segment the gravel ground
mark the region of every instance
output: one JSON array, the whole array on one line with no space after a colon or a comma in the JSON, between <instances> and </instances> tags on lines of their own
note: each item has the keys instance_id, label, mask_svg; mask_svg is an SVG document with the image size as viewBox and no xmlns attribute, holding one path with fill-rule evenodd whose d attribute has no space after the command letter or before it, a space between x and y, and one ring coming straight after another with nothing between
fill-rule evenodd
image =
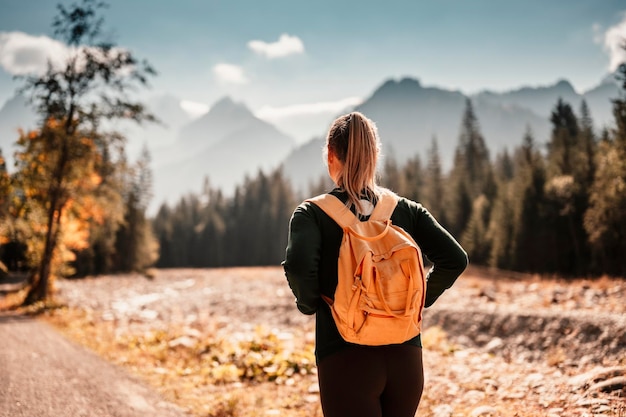
<instances>
[{"instance_id":1,"label":"gravel ground","mask_svg":"<svg viewBox=\"0 0 626 417\"><path fill-rule=\"evenodd\" d=\"M130 376L123 368L112 365L93 353L69 341L45 323L23 316L6 314L0 316L0 368L1 372L0 391L0 417L56 417L61 416L84 417L137 417L148 416L171 417L189 417L181 409L165 401L146 383Z\"/></svg>"},{"instance_id":2,"label":"gravel ground","mask_svg":"<svg viewBox=\"0 0 626 417\"><path fill-rule=\"evenodd\" d=\"M471 268L457 282L425 315L424 353L426 385L418 415L440 417L467 416L601 416L626 417L626 281L608 279L567 281L501 273ZM153 280L137 275L110 276L80 280L61 280L57 282L56 299L69 306L86 310L96 321L113 323L117 332L138 334L150 330L186 327L234 338L252 334L261 326L271 330L285 340L294 344L313 340L314 318L297 313L291 293L279 267L261 268L191 269L158 270ZM318 407L315 375L307 375L295 385L307 387L298 406L309 414L298 414L276 408L276 402L256 400L255 415L321 415ZM272 392L280 396L284 387L276 387ZM202 337L192 332L189 337Z\"/></svg>"}]
</instances>

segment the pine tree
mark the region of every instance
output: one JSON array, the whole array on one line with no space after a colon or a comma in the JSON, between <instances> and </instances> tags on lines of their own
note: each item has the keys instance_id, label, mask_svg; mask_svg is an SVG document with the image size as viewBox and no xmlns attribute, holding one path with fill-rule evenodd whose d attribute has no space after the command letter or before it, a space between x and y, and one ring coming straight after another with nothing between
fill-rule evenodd
<instances>
[{"instance_id":1,"label":"pine tree","mask_svg":"<svg viewBox=\"0 0 626 417\"><path fill-rule=\"evenodd\" d=\"M398 165L396 158L392 155L388 155L384 160L383 171L381 178L381 184L385 187L399 194L404 194L406 186L405 181L404 174Z\"/></svg>"},{"instance_id":2,"label":"pine tree","mask_svg":"<svg viewBox=\"0 0 626 417\"><path fill-rule=\"evenodd\" d=\"M550 177L573 174L576 158L575 152L579 131L577 119L570 105L559 99L554 109L551 114L552 131L551 138L548 144L548 167Z\"/></svg>"},{"instance_id":3,"label":"pine tree","mask_svg":"<svg viewBox=\"0 0 626 417\"><path fill-rule=\"evenodd\" d=\"M610 136L601 141L597 155L595 176L590 192L590 205L584 217L584 225L589 237L589 241L603 273L611 274L619 276L626 276L626 263L623 258L626 251L626 64L622 64L619 69L623 82L622 97L613 101L613 112L616 127Z\"/></svg>"},{"instance_id":4,"label":"pine tree","mask_svg":"<svg viewBox=\"0 0 626 417\"><path fill-rule=\"evenodd\" d=\"M510 268L513 224L513 215L511 201L511 194L514 164L506 150L497 157L495 165L497 192L492 207L489 219L486 220L487 224L484 239L489 242L489 254L483 254L490 266L500 268Z\"/></svg>"},{"instance_id":5,"label":"pine tree","mask_svg":"<svg viewBox=\"0 0 626 417\"><path fill-rule=\"evenodd\" d=\"M489 238L488 231L489 219L492 211L491 204L483 193L473 200L471 214L466 227L462 235L461 241L464 248L473 261L479 264L487 264L489 260L491 247L490 246L491 242Z\"/></svg>"},{"instance_id":6,"label":"pine tree","mask_svg":"<svg viewBox=\"0 0 626 417\"><path fill-rule=\"evenodd\" d=\"M496 193L496 186L487 148L479 128L478 121L475 115L471 101L467 99L466 108L462 119L459 142L455 151L454 164L450 176L451 185L448 203L449 210L447 215L451 223L451 231L454 235L461 236L461 243L465 246L476 249L476 253L468 252L469 257L478 262L486 262L487 242L477 242L478 238L483 239L487 235L481 232L486 228L484 223L490 216L491 205ZM481 213L473 213L473 208L480 208ZM472 223L472 231L468 230L470 219ZM482 230L478 236L476 230Z\"/></svg>"},{"instance_id":7,"label":"pine tree","mask_svg":"<svg viewBox=\"0 0 626 417\"><path fill-rule=\"evenodd\" d=\"M459 169L464 172L472 200L483 194L489 199L493 197L495 193L495 187L488 149L480 130L478 120L474 112L471 100L467 99L465 111L462 120L458 146L455 155L455 167L452 169Z\"/></svg>"},{"instance_id":8,"label":"pine tree","mask_svg":"<svg viewBox=\"0 0 626 417\"><path fill-rule=\"evenodd\" d=\"M514 164L509 153L506 149L497 156L495 163L495 176L498 180L503 181L509 181L513 179L514 173Z\"/></svg>"},{"instance_id":9,"label":"pine tree","mask_svg":"<svg viewBox=\"0 0 626 417\"><path fill-rule=\"evenodd\" d=\"M544 192L546 177L543 157L536 147L532 131L528 128L521 145L514 153L514 174L511 184L509 199L512 220L512 224L509 261L505 263L506 267L523 272L543 272L549 270L551 260L547 259L551 250L547 235L551 227L545 214L545 199ZM499 253L495 256L506 256L506 253Z\"/></svg>"},{"instance_id":10,"label":"pine tree","mask_svg":"<svg viewBox=\"0 0 626 417\"><path fill-rule=\"evenodd\" d=\"M116 261L114 267L115 271L133 271L142 272L154 264L158 257L158 242L154 235L151 224L147 219L146 211L152 195L152 173L150 169L151 156L145 145L136 164L128 170L128 177L125 184L124 203L124 218L121 227L117 230L115 244L115 254Z\"/></svg>"},{"instance_id":11,"label":"pine tree","mask_svg":"<svg viewBox=\"0 0 626 417\"><path fill-rule=\"evenodd\" d=\"M165 205L162 206L153 222L161 249L157 267L200 267L277 265L282 261L287 241L289 218L296 205L295 195L280 168L268 174L259 171L255 178L246 177L230 199L225 198L220 190L212 190L207 181L200 196L190 194L186 196L172 209ZM176 249L184 248L182 252Z\"/></svg>"},{"instance_id":12,"label":"pine tree","mask_svg":"<svg viewBox=\"0 0 626 417\"><path fill-rule=\"evenodd\" d=\"M583 100L581 104L580 117L579 119L580 123L580 165L577 171L578 175L577 181L582 182L585 190L583 194L588 195L588 189L592 184L596 169L595 160L597 149L597 143L593 128L593 121L589 109L585 100Z\"/></svg>"},{"instance_id":13,"label":"pine tree","mask_svg":"<svg viewBox=\"0 0 626 417\"><path fill-rule=\"evenodd\" d=\"M424 185L424 174L420 157L417 154L407 160L402 170L403 185L402 195L414 201L423 201Z\"/></svg>"},{"instance_id":14,"label":"pine tree","mask_svg":"<svg viewBox=\"0 0 626 417\"><path fill-rule=\"evenodd\" d=\"M490 242L490 250L488 256L488 264L493 267L504 269L512 269L513 240L514 216L513 218L512 191L513 187L511 181L502 181L498 187L498 192L494 201L488 226L486 239Z\"/></svg>"},{"instance_id":15,"label":"pine tree","mask_svg":"<svg viewBox=\"0 0 626 417\"><path fill-rule=\"evenodd\" d=\"M223 242L226 231L226 223L224 219L227 214L224 209L225 201L221 191L212 189L207 179L204 187L203 194L206 204L203 213L203 220L204 226L202 230L202 235L200 239L200 244L206 256L203 265L209 267L224 266L225 251Z\"/></svg>"},{"instance_id":16,"label":"pine tree","mask_svg":"<svg viewBox=\"0 0 626 417\"><path fill-rule=\"evenodd\" d=\"M174 223L174 217L173 210L166 204L161 204L154 219L152 219L152 224L155 231L155 235L159 243L159 257L157 261L156 266L160 268L173 267L176 265L176 261L174 252L177 242L175 242L173 237Z\"/></svg>"},{"instance_id":17,"label":"pine tree","mask_svg":"<svg viewBox=\"0 0 626 417\"><path fill-rule=\"evenodd\" d=\"M587 190L593 152L593 140L590 117L584 104L585 130L581 130L578 120L569 104L559 100L552 113L551 120L553 126L551 138L548 144L548 166L549 178L545 188L549 199L553 224L551 240L554 244L552 252L555 262L556 272L572 275L587 274L591 260L588 255L587 236L583 226L583 217L588 205Z\"/></svg>"},{"instance_id":18,"label":"pine tree","mask_svg":"<svg viewBox=\"0 0 626 417\"><path fill-rule=\"evenodd\" d=\"M444 183L444 178L437 138L433 136L427 155L428 160L424 177L424 182L423 201L425 206L443 226L447 228L448 222L444 208L445 195L447 188Z\"/></svg>"}]
</instances>

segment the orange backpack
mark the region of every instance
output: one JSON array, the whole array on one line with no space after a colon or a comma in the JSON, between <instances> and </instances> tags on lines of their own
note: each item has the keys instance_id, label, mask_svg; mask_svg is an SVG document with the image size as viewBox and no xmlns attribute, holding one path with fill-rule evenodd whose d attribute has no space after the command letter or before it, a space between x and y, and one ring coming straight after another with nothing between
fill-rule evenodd
<instances>
[{"instance_id":1,"label":"orange backpack","mask_svg":"<svg viewBox=\"0 0 626 417\"><path fill-rule=\"evenodd\" d=\"M330 305L333 317L340 333L346 341L363 345L381 345L403 343L419 334L424 303L426 285L421 251L411 236L401 228L392 224L390 218L397 204L398 196L389 190L382 189L381 195L368 221L361 222L344 203L331 194L324 194L308 200L318 206L344 230L338 261L338 283L333 299L323 296L324 300Z\"/></svg>"}]
</instances>

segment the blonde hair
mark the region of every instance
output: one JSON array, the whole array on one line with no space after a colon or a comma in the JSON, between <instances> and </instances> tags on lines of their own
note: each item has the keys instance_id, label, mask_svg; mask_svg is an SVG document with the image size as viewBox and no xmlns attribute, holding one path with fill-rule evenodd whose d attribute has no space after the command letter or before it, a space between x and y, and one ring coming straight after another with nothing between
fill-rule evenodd
<instances>
[{"instance_id":1,"label":"blonde hair","mask_svg":"<svg viewBox=\"0 0 626 417\"><path fill-rule=\"evenodd\" d=\"M325 151L332 152L343 164L343 170L338 174L337 185L348 193L348 205L354 205L359 213L363 208L360 200L363 198L372 199L377 195L376 172L378 159L380 151L380 141L375 123L359 112L353 112L339 117L332 123L327 136Z\"/></svg>"}]
</instances>

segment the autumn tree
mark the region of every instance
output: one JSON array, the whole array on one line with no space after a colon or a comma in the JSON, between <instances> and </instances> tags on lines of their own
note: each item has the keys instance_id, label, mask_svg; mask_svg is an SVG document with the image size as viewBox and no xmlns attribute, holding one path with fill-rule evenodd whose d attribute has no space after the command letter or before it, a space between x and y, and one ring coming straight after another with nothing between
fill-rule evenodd
<instances>
[{"instance_id":1,"label":"autumn tree","mask_svg":"<svg viewBox=\"0 0 626 417\"><path fill-rule=\"evenodd\" d=\"M88 245L83 248L74 249L75 258L72 262L73 276L82 277L113 272L113 259L115 251L115 245L116 233L124 217L124 203L121 190L126 180L126 163L124 154L119 155L119 160L113 160L113 156L108 149L104 149L98 164L94 167L96 175L100 178L99 183L92 193L91 197L97 200L97 207L104 215L91 217L87 220L89 224Z\"/></svg>"},{"instance_id":2,"label":"autumn tree","mask_svg":"<svg viewBox=\"0 0 626 417\"><path fill-rule=\"evenodd\" d=\"M25 302L29 304L46 298L54 261L65 262L60 251L70 237L72 220L85 220L88 208L92 219L99 213L98 203L92 193L102 179L98 174L99 165L103 162L103 154L113 150L124 151L124 137L101 127L104 121L126 119L140 122L153 119L141 103L130 100L127 95L129 88L147 84L148 77L156 73L147 62L138 60L131 52L103 39L103 19L99 13L106 4L93 0L83 0L68 7L58 4L58 13L53 20L54 36L68 46L67 57L60 66L50 62L44 75L25 76L22 92L28 96L38 113L41 121L39 129L26 134L20 144L22 150L18 170L25 192L39 207L33 207L41 218L40 229L41 241L35 249L38 254L29 292ZM83 235L87 232L80 225L73 235Z\"/></svg>"},{"instance_id":3,"label":"autumn tree","mask_svg":"<svg viewBox=\"0 0 626 417\"><path fill-rule=\"evenodd\" d=\"M0 151L0 223L4 223L4 222L8 217L8 206L10 193L11 183L10 177L8 172L6 168L6 163L1 148Z\"/></svg>"},{"instance_id":4,"label":"autumn tree","mask_svg":"<svg viewBox=\"0 0 626 417\"><path fill-rule=\"evenodd\" d=\"M10 177L6 168L6 163L0 148L0 268L4 258L4 245L10 244L9 234L8 232L10 219L9 212L9 207L11 184Z\"/></svg>"}]
</instances>

